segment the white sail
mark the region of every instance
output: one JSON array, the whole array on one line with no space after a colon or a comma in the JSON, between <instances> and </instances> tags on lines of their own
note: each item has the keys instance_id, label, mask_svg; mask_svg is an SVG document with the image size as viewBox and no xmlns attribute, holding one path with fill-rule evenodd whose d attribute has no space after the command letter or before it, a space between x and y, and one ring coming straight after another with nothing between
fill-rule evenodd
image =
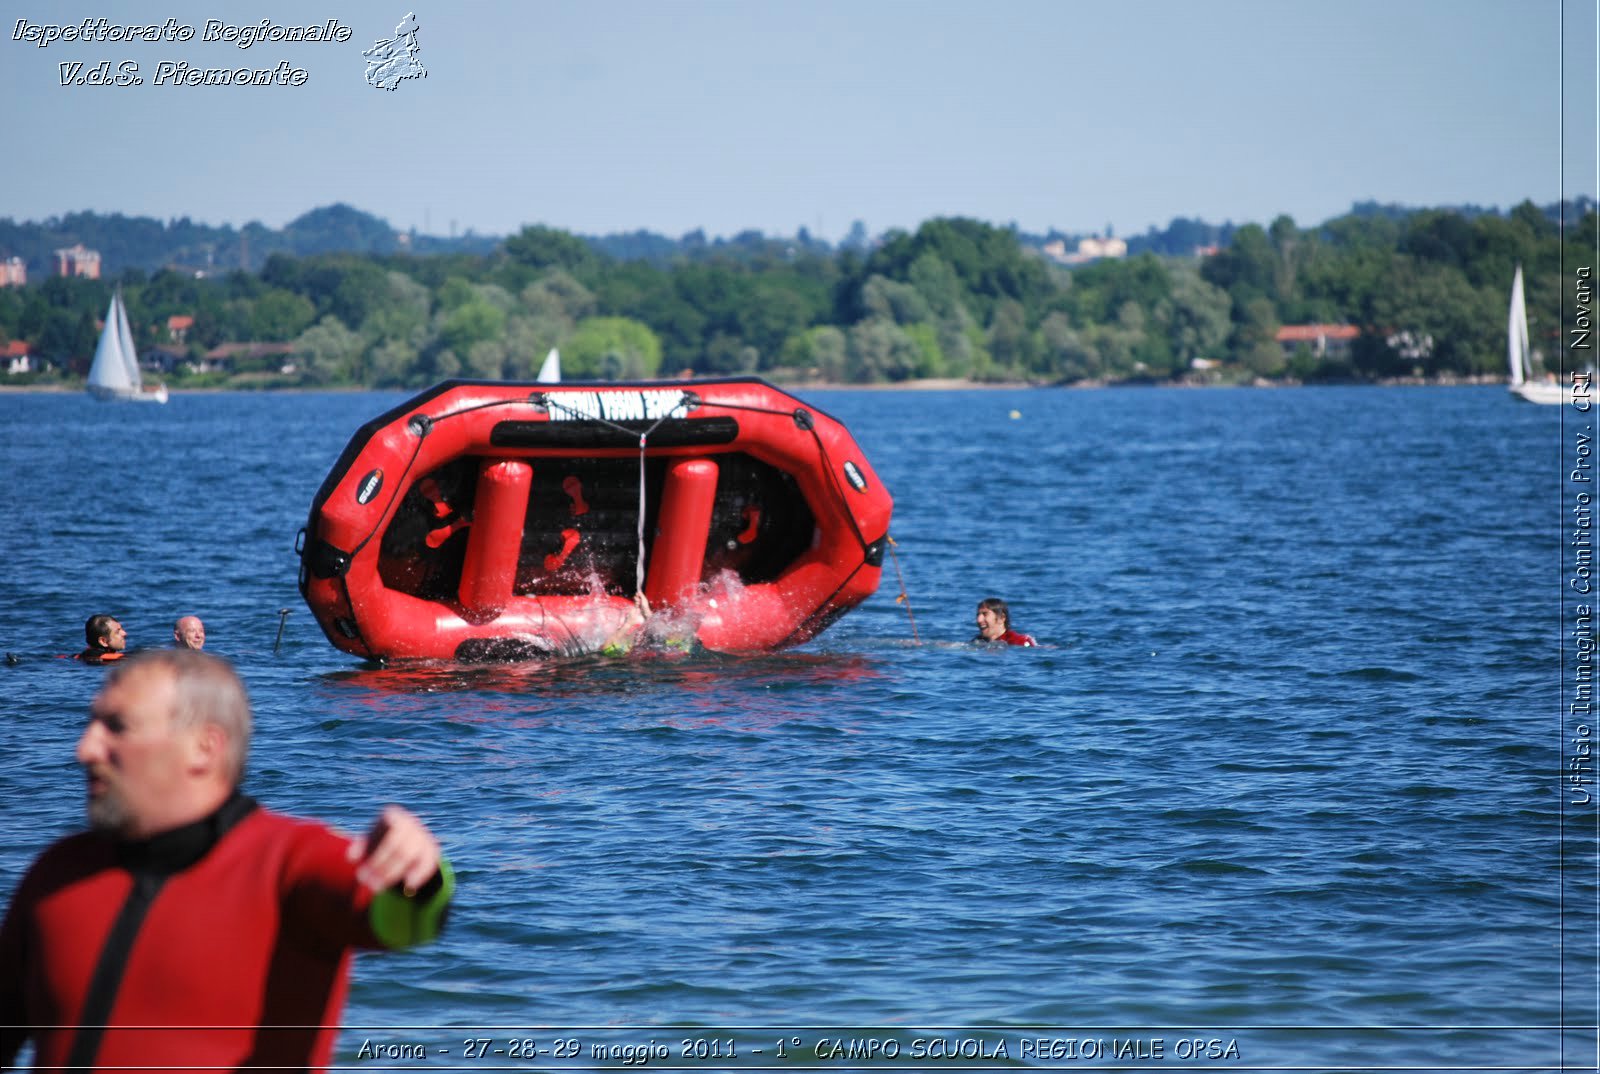
<instances>
[{"instance_id":1,"label":"white sail","mask_svg":"<svg viewBox=\"0 0 1600 1074\"><path fill-rule=\"evenodd\" d=\"M536 377L536 381L542 383L559 383L561 378L559 354L557 348L552 348L547 355Z\"/></svg>"},{"instance_id":2,"label":"white sail","mask_svg":"<svg viewBox=\"0 0 1600 1074\"><path fill-rule=\"evenodd\" d=\"M1543 380L1534 380L1521 265L1518 265L1514 276L1508 318L1508 342L1509 389L1517 397L1532 403L1560 405L1572 402L1575 394L1574 385L1561 383L1547 374Z\"/></svg>"},{"instance_id":3,"label":"white sail","mask_svg":"<svg viewBox=\"0 0 1600 1074\"><path fill-rule=\"evenodd\" d=\"M119 289L112 298L88 377L87 390L94 398L104 401L115 400L166 403L168 396L165 385L158 385L154 391L144 391L131 330Z\"/></svg>"},{"instance_id":4,"label":"white sail","mask_svg":"<svg viewBox=\"0 0 1600 1074\"><path fill-rule=\"evenodd\" d=\"M126 366L128 379L134 391L140 390L142 383L132 332L126 314L125 305L120 301L120 289L114 297L114 305L116 306L118 329L121 345L121 356Z\"/></svg>"},{"instance_id":5,"label":"white sail","mask_svg":"<svg viewBox=\"0 0 1600 1074\"><path fill-rule=\"evenodd\" d=\"M1516 268L1512 288L1508 319L1508 359L1510 384L1513 390L1531 379L1531 367L1529 359L1529 343L1522 270L1520 264Z\"/></svg>"},{"instance_id":6,"label":"white sail","mask_svg":"<svg viewBox=\"0 0 1600 1074\"><path fill-rule=\"evenodd\" d=\"M107 312L88 378L88 390L97 398L114 398L137 389L137 382L129 376L130 362L124 355L124 331L122 327L126 320L119 291L114 294Z\"/></svg>"}]
</instances>

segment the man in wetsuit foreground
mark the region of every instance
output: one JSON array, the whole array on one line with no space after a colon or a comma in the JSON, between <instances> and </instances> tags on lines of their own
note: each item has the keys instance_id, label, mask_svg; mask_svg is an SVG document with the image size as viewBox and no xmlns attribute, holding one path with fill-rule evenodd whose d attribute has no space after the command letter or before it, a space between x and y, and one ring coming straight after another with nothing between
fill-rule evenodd
<instances>
[{"instance_id":1,"label":"man in wetsuit foreground","mask_svg":"<svg viewBox=\"0 0 1600 1074\"><path fill-rule=\"evenodd\" d=\"M352 948L402 948L437 936L455 882L435 838L417 817L395 805L385 808L364 839L343 836L320 824L270 813L239 792L250 736L250 707L241 681L227 662L195 650L152 650L116 663L90 707L90 719L75 752L87 778L89 831L62 839L46 850L22 879L0 928L0 1068L11 1066L26 1039L34 1039L37 1068L109 1068L127 1066L320 1068L328 1064L345 996Z\"/></svg>"}]
</instances>

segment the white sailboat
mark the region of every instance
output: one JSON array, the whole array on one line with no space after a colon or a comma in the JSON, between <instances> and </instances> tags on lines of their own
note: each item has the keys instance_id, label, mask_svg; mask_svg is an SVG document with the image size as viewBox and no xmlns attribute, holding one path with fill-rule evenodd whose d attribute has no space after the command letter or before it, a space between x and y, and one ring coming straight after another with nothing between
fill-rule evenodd
<instances>
[{"instance_id":1,"label":"white sailboat","mask_svg":"<svg viewBox=\"0 0 1600 1074\"><path fill-rule=\"evenodd\" d=\"M129 401L167 403L168 394L164 383L150 389L144 388L131 332L119 288L113 295L89 373L87 390L95 399L103 401Z\"/></svg>"},{"instance_id":2,"label":"white sailboat","mask_svg":"<svg viewBox=\"0 0 1600 1074\"><path fill-rule=\"evenodd\" d=\"M559 354L557 348L552 348L548 353L536 377L536 382L543 383L559 383L561 378Z\"/></svg>"},{"instance_id":3,"label":"white sailboat","mask_svg":"<svg viewBox=\"0 0 1600 1074\"><path fill-rule=\"evenodd\" d=\"M1508 341L1509 389L1516 396L1532 403L1545 404L1561 404L1572 401L1573 393L1570 385L1565 386L1554 380L1534 380L1533 376L1525 302L1522 270L1520 264L1516 268L1512 288L1508 319Z\"/></svg>"}]
</instances>

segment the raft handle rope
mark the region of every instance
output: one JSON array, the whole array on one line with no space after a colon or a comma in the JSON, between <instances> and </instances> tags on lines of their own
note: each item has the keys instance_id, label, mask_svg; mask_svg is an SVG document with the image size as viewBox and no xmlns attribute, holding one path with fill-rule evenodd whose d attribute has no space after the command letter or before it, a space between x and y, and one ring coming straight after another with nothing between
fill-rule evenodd
<instances>
[{"instance_id":1,"label":"raft handle rope","mask_svg":"<svg viewBox=\"0 0 1600 1074\"><path fill-rule=\"evenodd\" d=\"M913 637L914 644L920 645L920 641L913 611L896 552L897 544L887 533L885 537L895 569L900 588L900 592L896 599L896 603L904 603L907 612Z\"/></svg>"}]
</instances>

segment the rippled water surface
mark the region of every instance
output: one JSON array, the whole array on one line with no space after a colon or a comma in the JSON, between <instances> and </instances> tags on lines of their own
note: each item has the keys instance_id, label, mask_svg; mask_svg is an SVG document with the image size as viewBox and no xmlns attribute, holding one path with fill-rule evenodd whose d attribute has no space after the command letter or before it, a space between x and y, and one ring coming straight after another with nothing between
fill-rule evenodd
<instances>
[{"instance_id":1,"label":"rippled water surface","mask_svg":"<svg viewBox=\"0 0 1600 1074\"><path fill-rule=\"evenodd\" d=\"M846 422L897 500L893 529L919 645L890 562L878 595L805 649L751 660L704 656L421 671L365 668L330 647L297 596L292 543L318 484L355 427L399 401L399 395L179 395L166 407L101 406L74 395L0 394L0 455L11 478L0 640L21 662L0 669L0 895L45 843L81 820L71 748L100 673L67 662L90 611L118 614L136 646L164 644L177 614L202 614L213 650L235 659L252 689L259 725L248 788L272 806L359 827L391 797L428 817L461 870L452 928L435 948L359 961L348 1026L793 1027L814 1064L820 1027L865 1027L910 1042L911 1027L1042 1026L1062 1040L1165 1037L1236 1038L1244 1064L1532 1066L1556 1062L1557 1036L1492 1028L1556 1025L1563 1002L1593 1009L1594 984L1561 975L1558 416L1491 388L1252 391L812 392L806 399ZM1015 625L1047 643L1035 651L968 648L973 604L989 594L1010 599ZM775 1031L738 1031L745 1056ZM1383 1027L1492 1027L1442 1034ZM347 1060L371 1030L344 1034Z\"/></svg>"}]
</instances>

